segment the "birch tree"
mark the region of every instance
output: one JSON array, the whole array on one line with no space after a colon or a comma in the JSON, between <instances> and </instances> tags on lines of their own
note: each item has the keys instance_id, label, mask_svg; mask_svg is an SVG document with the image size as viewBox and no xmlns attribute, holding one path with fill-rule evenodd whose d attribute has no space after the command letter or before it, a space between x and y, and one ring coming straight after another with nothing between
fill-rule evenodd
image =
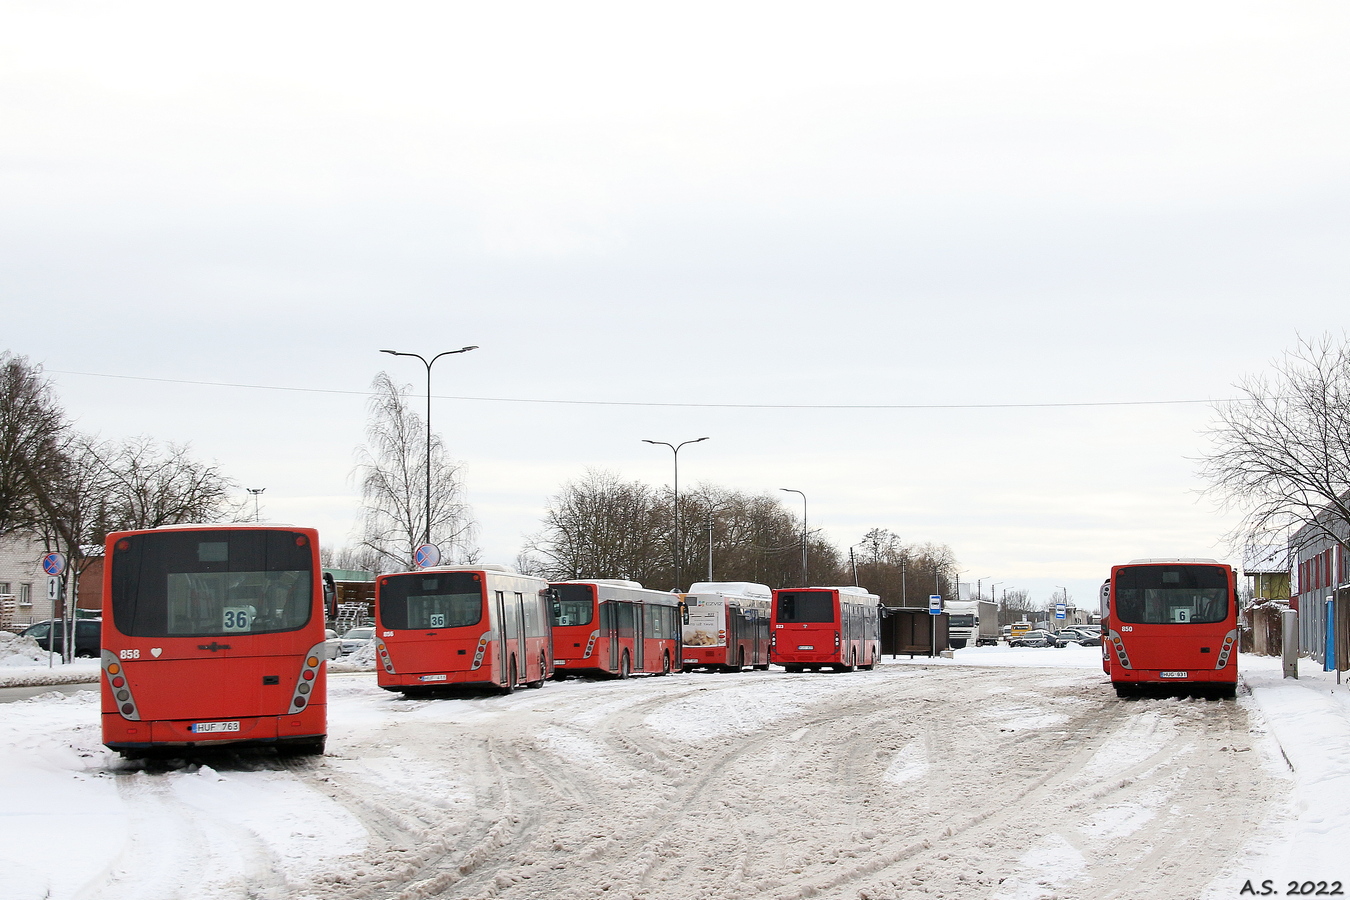
<instances>
[{"instance_id":1,"label":"birch tree","mask_svg":"<svg viewBox=\"0 0 1350 900\"><path fill-rule=\"evenodd\" d=\"M367 443L357 450L357 475L363 500L362 547L372 552L382 572L412 569L415 551L427 535L427 442L425 421L412 410L407 397L409 387L396 385L386 372L379 372L372 384L374 395L368 404ZM460 465L449 458L442 437L432 433L430 449L430 540L439 547L444 561L474 562L475 523L464 495Z\"/></svg>"}]
</instances>

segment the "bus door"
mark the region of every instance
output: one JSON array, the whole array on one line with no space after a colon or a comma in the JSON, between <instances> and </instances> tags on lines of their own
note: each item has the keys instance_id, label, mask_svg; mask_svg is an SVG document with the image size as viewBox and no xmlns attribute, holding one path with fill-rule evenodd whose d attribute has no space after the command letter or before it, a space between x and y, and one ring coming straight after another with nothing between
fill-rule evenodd
<instances>
[{"instance_id":1,"label":"bus door","mask_svg":"<svg viewBox=\"0 0 1350 900\"><path fill-rule=\"evenodd\" d=\"M515 620L516 626L516 633L513 641L518 662L518 674L520 679L524 681L531 681L530 674L530 659L531 655L528 650L525 603L524 595L520 592L514 592L516 612Z\"/></svg>"},{"instance_id":2,"label":"bus door","mask_svg":"<svg viewBox=\"0 0 1350 900\"><path fill-rule=\"evenodd\" d=\"M644 671L644 618L642 614L643 605L636 603L625 603L624 606L628 611L633 649L632 670L636 672Z\"/></svg>"},{"instance_id":3,"label":"bus door","mask_svg":"<svg viewBox=\"0 0 1350 900\"><path fill-rule=\"evenodd\" d=\"M618 635L616 619L616 604L612 601L600 601L599 606L599 627L602 642L607 643L608 649L608 657L603 667L612 672L617 671L619 663L619 652Z\"/></svg>"},{"instance_id":4,"label":"bus door","mask_svg":"<svg viewBox=\"0 0 1350 900\"><path fill-rule=\"evenodd\" d=\"M741 650L741 644L744 634L742 623L744 612L738 605L728 604L726 612L726 641L727 653L726 664L731 667L737 666Z\"/></svg>"},{"instance_id":5,"label":"bus door","mask_svg":"<svg viewBox=\"0 0 1350 900\"><path fill-rule=\"evenodd\" d=\"M635 620L636 607L631 602L611 601L614 623L611 640L611 656L610 665L611 671L619 672L623 653L626 649L630 655L630 670L636 671L641 669L641 643L633 641L636 635Z\"/></svg>"},{"instance_id":6,"label":"bus door","mask_svg":"<svg viewBox=\"0 0 1350 900\"><path fill-rule=\"evenodd\" d=\"M768 661L763 658L766 644L764 639L765 631L763 618L758 609L749 609L747 613L752 648L751 661L752 665L759 665Z\"/></svg>"},{"instance_id":7,"label":"bus door","mask_svg":"<svg viewBox=\"0 0 1350 900\"><path fill-rule=\"evenodd\" d=\"M510 683L510 661L513 654L519 662L522 657L519 651L520 643L520 609L515 602L507 603L504 591L495 591L500 633L499 638L501 671L500 677L504 683Z\"/></svg>"}]
</instances>

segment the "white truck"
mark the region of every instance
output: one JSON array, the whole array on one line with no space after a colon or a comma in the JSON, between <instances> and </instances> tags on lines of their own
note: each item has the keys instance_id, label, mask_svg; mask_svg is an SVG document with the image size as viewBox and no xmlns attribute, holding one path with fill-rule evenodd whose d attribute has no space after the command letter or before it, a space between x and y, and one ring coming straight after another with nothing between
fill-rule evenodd
<instances>
[{"instance_id":1,"label":"white truck","mask_svg":"<svg viewBox=\"0 0 1350 900\"><path fill-rule=\"evenodd\" d=\"M960 649L972 644L976 646L997 645L1000 638L1000 630L998 622L998 608L995 602L981 600L967 600L963 601L948 601L943 609L949 616L949 645L954 649Z\"/></svg>"}]
</instances>

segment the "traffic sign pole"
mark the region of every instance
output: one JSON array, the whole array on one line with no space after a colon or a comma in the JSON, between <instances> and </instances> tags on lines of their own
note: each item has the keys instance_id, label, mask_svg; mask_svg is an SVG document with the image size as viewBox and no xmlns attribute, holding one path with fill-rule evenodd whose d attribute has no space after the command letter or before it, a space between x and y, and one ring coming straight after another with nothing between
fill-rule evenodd
<instances>
[{"instance_id":1,"label":"traffic sign pole","mask_svg":"<svg viewBox=\"0 0 1350 900\"><path fill-rule=\"evenodd\" d=\"M931 649L930 658L936 658L936 617L942 613L942 598L940 594L931 594L929 598Z\"/></svg>"}]
</instances>

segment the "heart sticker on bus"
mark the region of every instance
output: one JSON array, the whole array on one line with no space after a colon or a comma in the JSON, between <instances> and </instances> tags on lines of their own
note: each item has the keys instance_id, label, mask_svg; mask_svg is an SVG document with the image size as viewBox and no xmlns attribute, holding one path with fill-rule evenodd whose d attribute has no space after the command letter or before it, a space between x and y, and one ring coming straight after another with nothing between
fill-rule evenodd
<instances>
[{"instance_id":1,"label":"heart sticker on bus","mask_svg":"<svg viewBox=\"0 0 1350 900\"><path fill-rule=\"evenodd\" d=\"M150 649L151 655L156 658L160 656L162 652L162 648L156 647Z\"/></svg>"}]
</instances>

